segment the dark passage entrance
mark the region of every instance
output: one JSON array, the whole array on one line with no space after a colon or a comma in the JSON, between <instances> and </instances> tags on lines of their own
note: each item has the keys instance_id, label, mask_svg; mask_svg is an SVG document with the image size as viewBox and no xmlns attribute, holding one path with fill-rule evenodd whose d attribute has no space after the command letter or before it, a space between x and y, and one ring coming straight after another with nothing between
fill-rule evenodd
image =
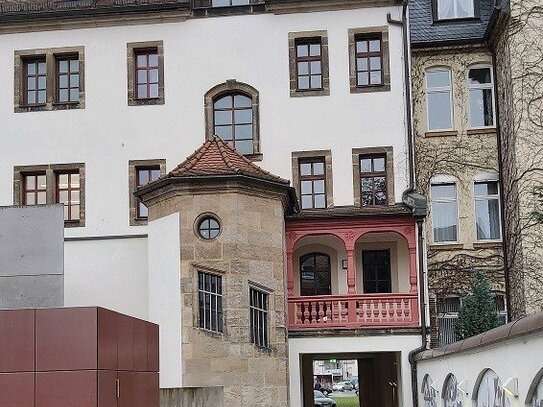
<instances>
[{"instance_id":1,"label":"dark passage entrance","mask_svg":"<svg viewBox=\"0 0 543 407\"><path fill-rule=\"evenodd\" d=\"M334 400L338 407L398 407L398 383L399 353L390 352L382 353L324 354L310 354L301 356L303 391L304 407L314 407L317 398L324 397Z\"/></svg>"}]
</instances>

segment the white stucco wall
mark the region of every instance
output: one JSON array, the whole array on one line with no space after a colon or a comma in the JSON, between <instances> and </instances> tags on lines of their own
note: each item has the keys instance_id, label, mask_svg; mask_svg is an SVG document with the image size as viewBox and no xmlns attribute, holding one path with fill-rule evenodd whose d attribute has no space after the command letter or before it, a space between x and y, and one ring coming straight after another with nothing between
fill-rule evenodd
<instances>
[{"instance_id":1,"label":"white stucco wall","mask_svg":"<svg viewBox=\"0 0 543 407\"><path fill-rule=\"evenodd\" d=\"M437 390L437 406L443 405L443 386L445 381L450 373L454 374L457 380L468 393L462 395L464 406L476 406L475 401L471 401L477 398L478 380L487 369L492 369L504 384L509 378L517 378L519 397L507 396L511 407L522 407L526 405L530 406L529 391L535 379L543 373L543 336L541 331L535 333L500 342L489 346L476 348L468 351L420 361L418 363L419 405L425 406L423 396L420 392L424 378L428 374L434 383L432 387Z\"/></svg>"},{"instance_id":2,"label":"white stucco wall","mask_svg":"<svg viewBox=\"0 0 543 407\"><path fill-rule=\"evenodd\" d=\"M174 388L181 387L182 366L181 361L181 321L180 254L180 221L179 212L150 222L148 226L149 232L149 317L150 321L159 324L160 346L160 388Z\"/></svg>"},{"instance_id":3,"label":"white stucco wall","mask_svg":"<svg viewBox=\"0 0 543 407\"><path fill-rule=\"evenodd\" d=\"M148 319L148 311L147 238L133 238L131 239L119 239L72 241L65 242L64 273L65 281L64 290L65 306L100 306L140 318Z\"/></svg>"},{"instance_id":4,"label":"white stucco wall","mask_svg":"<svg viewBox=\"0 0 543 407\"><path fill-rule=\"evenodd\" d=\"M288 342L289 352L290 407L302 407L302 396L300 354L332 354L337 353L392 352L399 352L401 361L398 378L398 393L399 407L412 407L410 364L408 360L408 353L421 345L421 337L416 335L405 335L401 336L391 335L381 335L383 336L321 337L289 338Z\"/></svg>"}]
</instances>

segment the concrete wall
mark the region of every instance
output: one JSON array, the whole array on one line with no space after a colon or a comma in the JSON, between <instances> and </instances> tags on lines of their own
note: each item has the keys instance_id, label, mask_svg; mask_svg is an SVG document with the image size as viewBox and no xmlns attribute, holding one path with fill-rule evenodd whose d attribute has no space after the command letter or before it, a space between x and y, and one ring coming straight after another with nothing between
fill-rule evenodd
<instances>
[{"instance_id":1,"label":"concrete wall","mask_svg":"<svg viewBox=\"0 0 543 407\"><path fill-rule=\"evenodd\" d=\"M64 247L64 232L63 209L62 205L43 205L32 207L0 207L0 308L37 308L59 306L64 305L64 267L63 263Z\"/></svg>"},{"instance_id":2,"label":"concrete wall","mask_svg":"<svg viewBox=\"0 0 543 407\"><path fill-rule=\"evenodd\" d=\"M465 406L488 407L502 407L506 406L517 407L526 406L540 407L543 403L543 393L539 392L536 398L537 402L532 404L532 397L537 388L543 389L540 382L543 372L541 356L543 352L543 337L540 330L533 333L466 351L419 361L417 364L418 368L419 391L423 389L423 382L428 374L431 379L431 393L435 394L436 406L442 405L442 399L446 394L444 386L449 375L454 375L460 389L459 398ZM494 381L481 380L490 368L503 384L510 378L518 378L518 397L511 396L497 388L497 396L506 398L503 404L494 404L486 405L477 403L480 381L486 398L490 386L490 399L494 401ZM424 396L421 391L419 395L420 405L425 407Z\"/></svg>"},{"instance_id":3,"label":"concrete wall","mask_svg":"<svg viewBox=\"0 0 543 407\"><path fill-rule=\"evenodd\" d=\"M289 369L290 391L290 407L303 407L302 397L301 354L332 354L340 352L343 354L347 353L384 352L400 352L400 362L398 368L398 407L412 407L412 402L410 380L411 376L408 355L411 350L420 346L421 342L420 336L414 335L383 335L379 336L365 335L352 336L310 337L289 338L288 342L289 348Z\"/></svg>"}]
</instances>

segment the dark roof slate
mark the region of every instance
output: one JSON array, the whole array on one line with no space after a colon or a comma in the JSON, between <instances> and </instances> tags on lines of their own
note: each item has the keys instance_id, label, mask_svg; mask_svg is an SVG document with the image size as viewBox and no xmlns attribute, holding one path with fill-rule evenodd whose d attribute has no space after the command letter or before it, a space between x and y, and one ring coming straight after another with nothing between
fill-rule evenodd
<instances>
[{"instance_id":1,"label":"dark roof slate","mask_svg":"<svg viewBox=\"0 0 543 407\"><path fill-rule=\"evenodd\" d=\"M480 2L480 18L459 20L452 20L436 22L433 21L432 5L432 0L412 0L409 2L410 18L410 36L412 46L420 48L420 47L437 45L447 45L447 42L456 43L472 43L483 42L486 29L494 8L494 0L475 0Z\"/></svg>"},{"instance_id":2,"label":"dark roof slate","mask_svg":"<svg viewBox=\"0 0 543 407\"><path fill-rule=\"evenodd\" d=\"M320 209L314 209L304 210L299 213L291 215L289 219L308 219L331 218L340 218L364 216L379 216L402 215L412 215L412 210L403 204L394 204L396 205L384 206L364 206L360 207L356 206L340 206L324 210Z\"/></svg>"}]
</instances>

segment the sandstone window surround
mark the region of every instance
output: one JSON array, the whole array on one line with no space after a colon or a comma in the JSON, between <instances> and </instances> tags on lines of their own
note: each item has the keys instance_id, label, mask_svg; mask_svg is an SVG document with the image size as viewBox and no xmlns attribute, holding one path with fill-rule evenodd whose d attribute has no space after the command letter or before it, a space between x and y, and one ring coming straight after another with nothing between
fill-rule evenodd
<instances>
[{"instance_id":1,"label":"sandstone window surround","mask_svg":"<svg viewBox=\"0 0 543 407\"><path fill-rule=\"evenodd\" d=\"M85 67L84 46L49 48L42 49L22 50L15 51L14 72L14 109L15 113L26 112L77 109L85 109L85 84L84 75Z\"/></svg>"},{"instance_id":2,"label":"sandstone window surround","mask_svg":"<svg viewBox=\"0 0 543 407\"><path fill-rule=\"evenodd\" d=\"M85 165L81 163L73 163L71 164L61 164L14 166L14 193L13 200L15 205L51 204L58 203L64 204L65 227L85 227Z\"/></svg>"},{"instance_id":3,"label":"sandstone window surround","mask_svg":"<svg viewBox=\"0 0 543 407\"><path fill-rule=\"evenodd\" d=\"M215 135L227 142L247 158L253 161L259 161L263 158L260 148L259 101L259 94L257 90L248 84L232 79L211 88L204 96L204 108L206 128L206 138L210 139Z\"/></svg>"},{"instance_id":4,"label":"sandstone window surround","mask_svg":"<svg viewBox=\"0 0 543 407\"><path fill-rule=\"evenodd\" d=\"M355 148L352 151L353 179L354 201L355 206L363 206L362 193L362 182L365 174L363 172L361 166L361 159L371 159L375 157L383 157L385 160L385 166L384 171L378 171L383 175L379 175L385 177L386 187L384 192L386 192L386 196L384 205L394 205L395 201L394 188L394 170L393 147L389 146L385 146L381 147Z\"/></svg>"},{"instance_id":5,"label":"sandstone window surround","mask_svg":"<svg viewBox=\"0 0 543 407\"><path fill-rule=\"evenodd\" d=\"M430 191L431 213L433 236L433 242L437 244L446 244L459 242L459 215L457 183L457 179L453 176L447 175L439 175L432 178Z\"/></svg>"},{"instance_id":6,"label":"sandstone window surround","mask_svg":"<svg viewBox=\"0 0 543 407\"><path fill-rule=\"evenodd\" d=\"M329 68L328 41L327 31L323 30L315 31L293 32L288 34L289 57L290 89L290 97L316 96L326 96L330 94Z\"/></svg>"},{"instance_id":7,"label":"sandstone window surround","mask_svg":"<svg viewBox=\"0 0 543 407\"><path fill-rule=\"evenodd\" d=\"M374 27L352 28L348 30L350 93L362 93L391 91L390 78L389 34L387 26Z\"/></svg>"},{"instance_id":8,"label":"sandstone window surround","mask_svg":"<svg viewBox=\"0 0 543 407\"><path fill-rule=\"evenodd\" d=\"M128 43L127 48L128 106L149 105L163 105L165 101L164 68L164 52L163 41L149 41L143 42Z\"/></svg>"},{"instance_id":9,"label":"sandstone window surround","mask_svg":"<svg viewBox=\"0 0 543 407\"><path fill-rule=\"evenodd\" d=\"M128 174L129 184L128 188L129 192L129 212L130 226L138 226L147 224L147 211L145 206L134 195L136 189L156 179L155 176L165 175L166 171L166 159L147 159L145 160L130 160L128 163ZM145 177L145 173L147 174L147 178Z\"/></svg>"},{"instance_id":10,"label":"sandstone window surround","mask_svg":"<svg viewBox=\"0 0 543 407\"><path fill-rule=\"evenodd\" d=\"M322 162L324 165L324 173L322 177L324 180L325 205L319 205L319 207L326 208L331 208L334 206L333 195L333 183L332 160L331 150L313 150L311 151L296 151L292 153L292 169L293 185L299 200L302 201L302 196L306 194L302 194L302 178L305 178L301 174L302 164ZM315 208L315 205L305 206L301 205L302 209L310 209ZM314 176L310 178L319 178ZM314 192L313 188L311 192Z\"/></svg>"}]
</instances>

